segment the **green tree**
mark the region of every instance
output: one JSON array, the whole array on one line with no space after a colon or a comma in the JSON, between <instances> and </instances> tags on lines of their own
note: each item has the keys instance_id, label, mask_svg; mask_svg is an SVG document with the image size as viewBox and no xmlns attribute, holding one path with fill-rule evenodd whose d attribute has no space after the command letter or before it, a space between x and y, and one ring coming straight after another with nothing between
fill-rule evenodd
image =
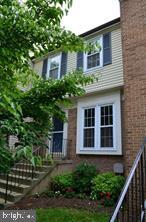
<instances>
[{"instance_id":1,"label":"green tree","mask_svg":"<svg viewBox=\"0 0 146 222\"><path fill-rule=\"evenodd\" d=\"M27 0L23 1L15 0L0 0L0 149L3 149L8 146L8 139L9 135L16 135L19 139L19 148L22 148L26 151L28 149L38 145L43 145L43 140L41 140L48 132L51 128L51 119L53 115L65 120L65 114L62 109L71 103L71 97L76 96L80 96L84 94L83 86L93 81L94 77L86 77L80 72L71 73L60 80L51 80L53 79L44 80L36 75L33 70L31 63L32 57L39 57L53 50L64 51L70 50L71 51L87 50L91 47L85 44L82 39L69 31L64 30L60 25L61 20L64 14L67 13L72 3L72 0ZM33 121L26 121L26 117L31 117Z\"/></svg>"}]
</instances>

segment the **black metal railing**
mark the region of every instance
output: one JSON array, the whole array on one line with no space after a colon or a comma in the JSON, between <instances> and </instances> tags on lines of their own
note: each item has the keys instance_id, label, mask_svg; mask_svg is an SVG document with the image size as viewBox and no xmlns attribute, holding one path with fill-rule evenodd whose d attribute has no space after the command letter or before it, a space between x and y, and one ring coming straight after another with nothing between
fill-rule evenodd
<instances>
[{"instance_id":1,"label":"black metal railing","mask_svg":"<svg viewBox=\"0 0 146 222\"><path fill-rule=\"evenodd\" d=\"M29 180L31 184L32 181L35 177L36 176L35 171L41 171L41 169L45 161L45 165L48 160L48 155L52 156L51 157L51 158L59 160L65 159L69 159L69 153L68 149L70 145L71 141L67 140L68 139L64 139L60 141L55 141L51 140L49 144L48 150L44 148L45 149L41 148L34 149L33 154L34 156L38 156L41 157L42 166L39 165L35 166L29 161L25 159L23 159L15 163L13 167L10 169L9 173L6 173L0 174L0 179L4 180L5 182L4 186L1 182L1 184L5 190L4 197L4 203L7 203L9 199L8 197L15 189L16 191L21 193L21 185L24 184L28 185Z\"/></svg>"},{"instance_id":2,"label":"black metal railing","mask_svg":"<svg viewBox=\"0 0 146 222\"><path fill-rule=\"evenodd\" d=\"M146 185L146 139L141 147L137 155L131 170L128 176L124 187L122 191L113 214L110 219L109 222L144 222L145 220L145 205Z\"/></svg>"},{"instance_id":3,"label":"black metal railing","mask_svg":"<svg viewBox=\"0 0 146 222\"><path fill-rule=\"evenodd\" d=\"M49 142L49 153L50 153L52 158L55 159L59 159L61 160L66 159L70 159L69 150L70 145L71 147L71 140L66 139L56 140L55 140L52 138Z\"/></svg>"},{"instance_id":4,"label":"black metal railing","mask_svg":"<svg viewBox=\"0 0 146 222\"><path fill-rule=\"evenodd\" d=\"M1 179L5 181L5 183L3 189L5 189L4 198L4 203L7 203L9 199L8 200L8 195L12 193L15 190L19 193L21 193L21 184L29 185L28 184L28 180L31 183L35 176L35 172L33 171L37 170L40 171L42 167L45 160L46 153L46 149L40 148L34 149L33 154L33 155L37 157L41 157L42 163L41 165L36 165L34 168L34 165L29 161L25 159L23 159L15 163L8 173L4 173L0 175ZM15 189L14 188L15 186Z\"/></svg>"}]
</instances>

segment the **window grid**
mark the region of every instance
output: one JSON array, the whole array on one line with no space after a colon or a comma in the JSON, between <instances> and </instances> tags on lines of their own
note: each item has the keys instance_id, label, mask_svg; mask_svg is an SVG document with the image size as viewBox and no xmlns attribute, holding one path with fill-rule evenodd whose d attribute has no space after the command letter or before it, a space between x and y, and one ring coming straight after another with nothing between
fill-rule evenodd
<instances>
[{"instance_id":1,"label":"window grid","mask_svg":"<svg viewBox=\"0 0 146 222\"><path fill-rule=\"evenodd\" d=\"M48 66L49 72L49 77L53 79L59 79L60 73L60 67L61 63L60 65L61 60L60 55L56 55L58 56L55 56L49 59L49 68Z\"/></svg>"},{"instance_id":2,"label":"window grid","mask_svg":"<svg viewBox=\"0 0 146 222\"><path fill-rule=\"evenodd\" d=\"M102 45L103 43L102 38L103 40L103 36L101 36L97 39L92 41L92 42L90 43L95 44L95 49L90 51L89 52L84 55L86 55L85 64L85 71L88 70L98 67L100 67L102 64L102 50L100 50L104 47ZM96 44L100 46L97 48L96 49Z\"/></svg>"},{"instance_id":3,"label":"window grid","mask_svg":"<svg viewBox=\"0 0 146 222\"><path fill-rule=\"evenodd\" d=\"M95 141L94 143L95 137L95 108L87 108L89 109L84 109L84 121L83 136L83 140L84 148L93 148L95 145Z\"/></svg>"},{"instance_id":4,"label":"window grid","mask_svg":"<svg viewBox=\"0 0 146 222\"><path fill-rule=\"evenodd\" d=\"M100 66L100 53L98 52L95 53L87 54L87 69L88 69Z\"/></svg>"},{"instance_id":5,"label":"window grid","mask_svg":"<svg viewBox=\"0 0 146 222\"><path fill-rule=\"evenodd\" d=\"M113 105L107 105L105 106L101 106L100 109L100 147L103 148L113 148Z\"/></svg>"}]
</instances>

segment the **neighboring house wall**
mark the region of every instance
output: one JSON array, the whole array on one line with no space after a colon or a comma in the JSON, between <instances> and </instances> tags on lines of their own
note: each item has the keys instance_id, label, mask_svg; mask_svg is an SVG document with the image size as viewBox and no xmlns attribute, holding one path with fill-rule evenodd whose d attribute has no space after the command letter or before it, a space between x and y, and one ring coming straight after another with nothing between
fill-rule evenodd
<instances>
[{"instance_id":1,"label":"neighboring house wall","mask_svg":"<svg viewBox=\"0 0 146 222\"><path fill-rule=\"evenodd\" d=\"M146 0L120 0L121 8L121 23L122 33L123 53L124 75L124 130L123 128L124 136L124 155L126 171L128 173L139 149L140 149L140 145L143 141L145 135L146 137Z\"/></svg>"}]
</instances>

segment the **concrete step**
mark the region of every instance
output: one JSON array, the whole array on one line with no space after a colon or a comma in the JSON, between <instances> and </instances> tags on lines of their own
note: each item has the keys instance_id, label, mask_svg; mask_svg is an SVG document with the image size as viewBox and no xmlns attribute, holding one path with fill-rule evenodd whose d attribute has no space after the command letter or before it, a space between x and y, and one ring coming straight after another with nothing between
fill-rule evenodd
<instances>
[{"instance_id":1,"label":"concrete step","mask_svg":"<svg viewBox=\"0 0 146 222\"><path fill-rule=\"evenodd\" d=\"M7 200L11 202L15 202L19 200L22 195L22 193L20 193L8 190L7 195ZM5 194L6 190L2 188L0 188L0 198L3 199L5 198Z\"/></svg>"},{"instance_id":2,"label":"concrete step","mask_svg":"<svg viewBox=\"0 0 146 222\"><path fill-rule=\"evenodd\" d=\"M33 182L37 181L38 179L37 178L33 178L33 181L31 177L21 176L22 175L17 175L10 173L9 176L9 180L15 183L17 183L27 185L32 186ZM5 176L1 175L1 179L6 179Z\"/></svg>"},{"instance_id":3,"label":"concrete step","mask_svg":"<svg viewBox=\"0 0 146 222\"><path fill-rule=\"evenodd\" d=\"M1 198L0 199L0 210L4 209L4 206L9 206L13 204L14 204L14 202L8 201L6 202L8 203L5 203L5 199Z\"/></svg>"},{"instance_id":4,"label":"concrete step","mask_svg":"<svg viewBox=\"0 0 146 222\"><path fill-rule=\"evenodd\" d=\"M40 166L35 166L34 170L35 168L35 171L40 171L38 172L44 171L48 171L49 168L51 168L51 165L46 165L48 164ZM27 163L18 163L17 166L17 168L22 169L31 169L31 164Z\"/></svg>"},{"instance_id":5,"label":"concrete step","mask_svg":"<svg viewBox=\"0 0 146 222\"><path fill-rule=\"evenodd\" d=\"M32 171L31 171L28 169L13 168L12 167L11 172L15 174L15 175L28 177L32 177ZM39 178L43 173L44 175L44 171L40 171L42 172L34 170L33 173L33 178Z\"/></svg>"},{"instance_id":6,"label":"concrete step","mask_svg":"<svg viewBox=\"0 0 146 222\"><path fill-rule=\"evenodd\" d=\"M19 193L23 193L29 189L30 187L30 186L23 184L18 184L18 182L17 181L13 182L14 181L9 180L8 185L8 189L11 190L12 190ZM0 179L0 187L4 189L6 188L7 181L3 179Z\"/></svg>"},{"instance_id":7,"label":"concrete step","mask_svg":"<svg viewBox=\"0 0 146 222\"><path fill-rule=\"evenodd\" d=\"M39 166L36 167L33 173L33 180L32 177L32 172L29 171L29 168L32 166L28 163L19 163L19 167L14 167L12 168L10 173L8 176L8 187L7 198L7 202L5 205L5 196L7 180L7 176L5 175L1 175L0 180L0 209L3 209L3 207L8 205L8 206L15 203L16 202L26 195L32 188L34 186L47 174L52 171L53 166L49 165L46 164L41 167Z\"/></svg>"}]
</instances>

